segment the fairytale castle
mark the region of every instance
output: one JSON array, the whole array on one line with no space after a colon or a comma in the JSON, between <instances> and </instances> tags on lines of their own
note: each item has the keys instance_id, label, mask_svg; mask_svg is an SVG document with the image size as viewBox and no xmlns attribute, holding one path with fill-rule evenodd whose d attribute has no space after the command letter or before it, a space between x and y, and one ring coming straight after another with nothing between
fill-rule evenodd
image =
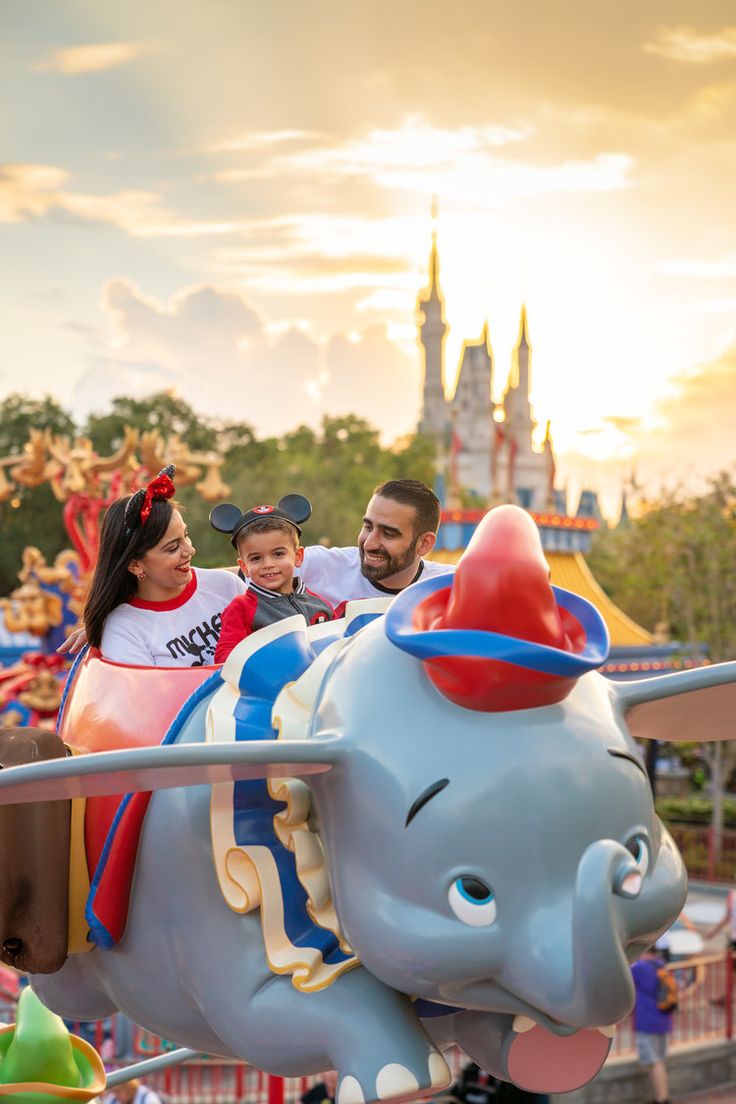
<instances>
[{"instance_id":1,"label":"fairytale castle","mask_svg":"<svg viewBox=\"0 0 736 1104\"><path fill-rule=\"evenodd\" d=\"M444 470L448 499L458 500L461 491L468 492L481 503L514 502L532 511L566 511L562 494L554 489L555 464L548 424L541 452L533 446L532 435L536 426L530 403L530 374L531 354L526 309L522 306L518 339L507 386L500 404L493 403L494 361L486 324L478 341L465 341L455 393L448 401L444 387L444 339L448 328L444 316L444 302L439 284L439 266L436 240L433 236L428 287L418 297L419 333L424 356L424 382L422 412L417 431L436 440L440 465Z\"/></svg>"},{"instance_id":2,"label":"fairytale castle","mask_svg":"<svg viewBox=\"0 0 736 1104\"><path fill-rule=\"evenodd\" d=\"M698 665L700 659L677 660L678 644L655 645L653 635L634 622L605 595L584 560L601 519L596 492L583 489L575 514L568 514L565 491L555 488L555 466L549 424L540 450L531 441L535 424L530 403L531 348L526 311L522 305L518 339L513 353L510 375L500 404L493 401L494 361L486 325L478 341L465 342L454 397L447 399L444 388L444 339L448 330L440 287L437 245L433 237L428 287L418 295L419 337L424 353L424 381L422 411L418 431L436 441L438 465L438 493L444 498L441 525L432 559L456 564L488 506L503 502L515 503L530 511L537 524L554 585L586 597L603 613L613 646L611 660L602 671L614 678L634 677L643 672L659 673L678 665Z\"/></svg>"}]
</instances>

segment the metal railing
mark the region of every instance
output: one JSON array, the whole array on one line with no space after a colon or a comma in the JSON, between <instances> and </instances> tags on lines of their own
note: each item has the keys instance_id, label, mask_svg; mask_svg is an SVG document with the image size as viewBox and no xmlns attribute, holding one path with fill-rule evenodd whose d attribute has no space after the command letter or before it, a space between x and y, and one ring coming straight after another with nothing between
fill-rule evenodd
<instances>
[{"instance_id":1,"label":"metal railing","mask_svg":"<svg viewBox=\"0 0 736 1104\"><path fill-rule=\"evenodd\" d=\"M669 1038L669 1049L700 1045L720 1040L731 1040L733 1036L733 959L730 952L697 956L669 964L667 968L674 974L680 991L679 1004L672 1017L672 1033ZM611 1058L628 1058L636 1053L633 1015L617 1028L611 1052Z\"/></svg>"},{"instance_id":2,"label":"metal railing","mask_svg":"<svg viewBox=\"0 0 736 1104\"><path fill-rule=\"evenodd\" d=\"M298 1104L301 1095L322 1078L314 1077L285 1079L265 1074L242 1062L204 1057L152 1074L146 1080L147 1086L164 1095L169 1104L237 1104L243 1100L251 1104ZM733 1004L734 963L730 953L702 955L672 963L667 967L676 978L680 994L678 1009L674 1012L670 1049L699 1046L719 1040L732 1040L734 1027ZM139 1059L167 1052L173 1045L150 1033L131 1025L121 1016L90 1025L69 1024L72 1030L85 1036L104 1056L108 1069L121 1067ZM636 1052L633 1021L632 1016L617 1028L609 1060L630 1059ZM455 1077L465 1060L461 1051L455 1048L445 1055Z\"/></svg>"},{"instance_id":3,"label":"metal railing","mask_svg":"<svg viewBox=\"0 0 736 1104\"><path fill-rule=\"evenodd\" d=\"M704 825L692 825L668 822L667 826L683 858L690 878L711 881L733 882L736 868L736 830L724 829L720 835L720 847L711 827Z\"/></svg>"}]
</instances>

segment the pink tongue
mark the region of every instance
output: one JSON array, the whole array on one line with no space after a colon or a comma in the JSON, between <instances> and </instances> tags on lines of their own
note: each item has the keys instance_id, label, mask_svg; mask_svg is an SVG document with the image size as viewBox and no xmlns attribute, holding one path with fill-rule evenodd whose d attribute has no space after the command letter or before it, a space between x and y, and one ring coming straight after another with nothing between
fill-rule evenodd
<instances>
[{"instance_id":1,"label":"pink tongue","mask_svg":"<svg viewBox=\"0 0 736 1104\"><path fill-rule=\"evenodd\" d=\"M612 1041L596 1029L582 1030L570 1036L562 1037L554 1035L538 1025L532 1029L517 1036L512 1043L507 1059L508 1075L517 1086L532 1092L568 1092L583 1086L595 1076L605 1061Z\"/></svg>"}]
</instances>

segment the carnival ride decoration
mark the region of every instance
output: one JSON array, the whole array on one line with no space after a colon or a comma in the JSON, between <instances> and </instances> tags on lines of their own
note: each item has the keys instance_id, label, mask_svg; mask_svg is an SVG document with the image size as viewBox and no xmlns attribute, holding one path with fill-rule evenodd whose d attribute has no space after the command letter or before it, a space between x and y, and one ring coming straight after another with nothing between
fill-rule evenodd
<instances>
[{"instance_id":1,"label":"carnival ride decoration","mask_svg":"<svg viewBox=\"0 0 736 1104\"><path fill-rule=\"evenodd\" d=\"M0 1026L0 1099L6 1099L9 1104L66 1104L70 1101L91 1101L101 1096L105 1089L155 1071L184 1062L195 1056L192 1052L181 1049L175 1052L120 1068L108 1074L100 1056L91 1044L82 1038L70 1033L61 1018L46 1008L29 987L22 991L15 1010L16 1022Z\"/></svg>"},{"instance_id":2,"label":"carnival ride decoration","mask_svg":"<svg viewBox=\"0 0 736 1104\"><path fill-rule=\"evenodd\" d=\"M228 494L229 488L219 476L223 460L214 452L192 453L177 434L164 439L157 430L145 432L140 437L135 429L125 426L123 442L114 454L103 458L96 454L90 438L82 437L73 440L32 429L21 456L13 455L0 459L0 502L10 499L24 486L35 487L48 482L56 498L64 504L64 524L85 573L93 568L97 553L99 516L115 498L135 491L164 466L172 463L180 466L177 481L180 486L192 484L206 501L214 502ZM4 475L4 468L9 468L10 480Z\"/></svg>"},{"instance_id":3,"label":"carnival ride decoration","mask_svg":"<svg viewBox=\"0 0 736 1104\"><path fill-rule=\"evenodd\" d=\"M105 1089L106 1077L103 1063L94 1048L84 1040L69 1033L60 1017L49 1011L29 988L21 993L17 1008L17 1023L0 1027L0 1097L9 1098L13 1104L65 1104L69 1101L90 1101Z\"/></svg>"},{"instance_id":4,"label":"carnival ride decoration","mask_svg":"<svg viewBox=\"0 0 736 1104\"><path fill-rule=\"evenodd\" d=\"M99 457L88 438L69 439L32 429L21 454L0 458L0 503L19 495L24 487L36 487L48 482L58 502L63 503L63 521L73 549L62 551L49 566L40 550L29 545L24 551L18 586L7 598L0 598L0 614L9 633L29 633L38 639L38 652L25 652L10 667L0 667L0 726L28 725L54 727L67 667L54 653L81 618L87 580L97 558L100 516L115 498L135 491L167 463L178 463L177 485L193 485L206 502L215 502L230 491L219 475L222 459L214 453L191 452L178 434L165 439L155 430L138 435L136 430L126 426L120 448L111 456Z\"/></svg>"},{"instance_id":5,"label":"carnival ride decoration","mask_svg":"<svg viewBox=\"0 0 736 1104\"><path fill-rule=\"evenodd\" d=\"M671 924L685 900L686 870L670 836L656 815L635 737L707 740L729 738L736 693L736 663L614 684L595 670L606 660L607 637L599 616L586 602L548 586L538 532L525 512L506 505L483 520L455 576L420 581L393 600L349 604L345 619L308 628L300 616L281 621L240 642L221 669L126 669L88 653L71 672L54 758L0 770L0 802L46 810L66 799L71 826L68 955L57 971L32 974L32 986L49 1007L72 1019L98 1019L122 1010L143 1027L189 1048L239 1059L284 1077L338 1069L337 1104L416 1098L449 1083L441 1048L455 1042L484 1069L533 1091L570 1091L593 1077L606 1058L614 1025L628 1015L634 999L629 964ZM4 925L0 945L27 962L42 951Z\"/></svg>"}]
</instances>

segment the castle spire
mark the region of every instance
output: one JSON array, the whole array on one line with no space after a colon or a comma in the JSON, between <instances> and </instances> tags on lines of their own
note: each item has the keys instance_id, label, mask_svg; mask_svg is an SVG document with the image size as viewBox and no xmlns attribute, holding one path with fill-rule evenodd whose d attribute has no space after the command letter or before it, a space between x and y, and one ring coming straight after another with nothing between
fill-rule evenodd
<instances>
[{"instance_id":1,"label":"castle spire","mask_svg":"<svg viewBox=\"0 0 736 1104\"><path fill-rule=\"evenodd\" d=\"M522 346L528 349L531 347L528 336L528 326L526 306L525 303L522 303L520 319L519 333L517 341L517 348L522 348Z\"/></svg>"},{"instance_id":2,"label":"castle spire","mask_svg":"<svg viewBox=\"0 0 736 1104\"><path fill-rule=\"evenodd\" d=\"M429 271L430 280L428 289L420 295L417 306L419 318L419 334L424 353L424 378L422 411L418 428L419 432L440 439L445 438L448 421L448 412L444 389L444 355L443 344L448 327L443 316L444 303L439 284L439 262L436 230L433 226ZM436 201L433 201L433 221L436 217Z\"/></svg>"},{"instance_id":3,"label":"castle spire","mask_svg":"<svg viewBox=\"0 0 736 1104\"><path fill-rule=\"evenodd\" d=\"M432 244L429 269L430 275L430 283L429 285L430 299L437 301L441 300L441 293L439 287L439 261L437 245L437 234L435 229L432 233Z\"/></svg>"},{"instance_id":4,"label":"castle spire","mask_svg":"<svg viewBox=\"0 0 736 1104\"><path fill-rule=\"evenodd\" d=\"M515 384L519 389L522 395L528 398L530 394L530 358L531 346L528 335L528 326L526 306L523 302L521 309L519 332L516 349L516 363Z\"/></svg>"}]
</instances>

